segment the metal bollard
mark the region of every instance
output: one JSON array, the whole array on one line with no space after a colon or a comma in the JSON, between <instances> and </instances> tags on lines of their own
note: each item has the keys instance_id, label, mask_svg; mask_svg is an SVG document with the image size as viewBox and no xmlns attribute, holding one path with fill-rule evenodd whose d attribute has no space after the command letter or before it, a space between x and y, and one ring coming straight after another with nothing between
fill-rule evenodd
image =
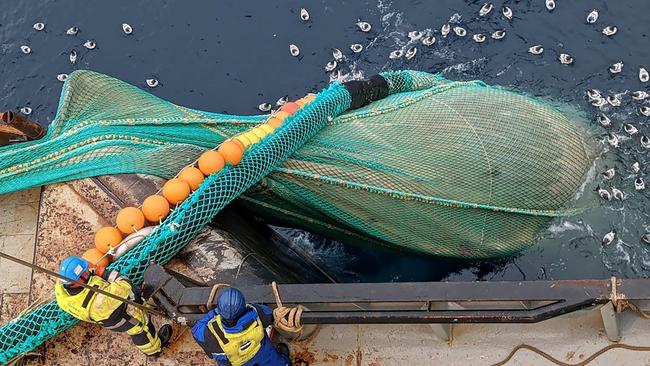
<instances>
[{"instance_id":1,"label":"metal bollard","mask_svg":"<svg viewBox=\"0 0 650 366\"><path fill-rule=\"evenodd\" d=\"M45 135L47 129L42 126L22 116L11 111L7 111L0 113L0 146L15 142L38 139Z\"/></svg>"}]
</instances>

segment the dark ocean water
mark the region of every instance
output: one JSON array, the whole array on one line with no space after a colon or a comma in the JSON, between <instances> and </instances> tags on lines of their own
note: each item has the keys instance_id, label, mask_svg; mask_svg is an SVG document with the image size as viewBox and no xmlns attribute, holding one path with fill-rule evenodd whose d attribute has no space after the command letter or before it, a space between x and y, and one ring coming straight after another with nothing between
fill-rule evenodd
<instances>
[{"instance_id":1,"label":"dark ocean water","mask_svg":"<svg viewBox=\"0 0 650 366\"><path fill-rule=\"evenodd\" d=\"M612 183L628 194L625 201L604 203L580 216L559 220L540 236L539 242L518 256L496 261L467 262L358 248L290 230L296 244L309 253L341 281L383 281L387 280L601 278L611 275L646 277L650 272L650 251L639 239L650 226L648 191L634 192L634 176L646 176L650 165L649 152L639 147L639 134L649 135L648 118L638 114L637 107L648 102L631 101L630 91L649 89L638 77L639 66L650 68L650 3L646 0L605 1L587 0L578 1L558 0L556 10L548 12L543 1L505 1L513 9L514 19L510 23L499 14L504 1L493 1L494 10L483 19L477 16L483 2L451 0L425 1L146 1L14 1L0 13L0 109L33 108L32 119L48 124L54 117L62 83L55 76L78 69L92 69L132 83L176 104L204 110L234 114L257 114L256 105L288 94L294 98L326 87L330 78L322 68L332 57L330 48L337 47L348 54L348 61L339 67L342 71L361 70L368 76L383 70L412 69L439 72L453 80L477 79L569 105L583 112L591 122L590 136L604 151L597 164L617 167L618 173ZM607 130L594 123L597 110L589 105L584 95L587 88L597 88L609 95L622 93L623 106L605 110L614 122L610 130L623 137L622 123L633 123L641 132L612 150L600 142ZM407 32L414 30L432 32L439 40L433 47L421 47L413 60L388 60L389 51L408 45ZM453 17L469 31L463 39L452 35L442 40L439 27ZM505 39L477 44L469 37L476 32L489 33L500 28L507 31ZM605 248L599 243L603 235L614 227L617 231L617 240ZM594 8L600 9L600 18L594 26L585 23L586 14ZM557 60L559 52L567 52L576 59L572 66L561 65ZM370 33L360 33L354 23L360 18L373 24ZM542 43L546 52L538 57L526 52L529 46ZM623 72L612 76L607 70L610 64L623 60ZM610 38L599 33L606 25L617 25L618 33ZM367 49L352 56L348 45L361 42ZM305 23L299 19L299 9L306 6L312 19ZM299 45L302 57L290 57L288 44ZM74 49L80 56L75 66L70 64L67 54ZM157 78L161 85L151 90L144 81L149 78ZM634 160L641 162L641 172L635 175L629 169ZM135 29L130 36L122 33L122 23L128 23ZM93 51L83 48L85 40L94 40L98 46ZM65 30L76 25L81 31L75 36L65 35ZM35 22L47 23L44 31L38 32L31 28ZM28 45L33 51L28 56L21 53L20 45Z\"/></svg>"}]
</instances>

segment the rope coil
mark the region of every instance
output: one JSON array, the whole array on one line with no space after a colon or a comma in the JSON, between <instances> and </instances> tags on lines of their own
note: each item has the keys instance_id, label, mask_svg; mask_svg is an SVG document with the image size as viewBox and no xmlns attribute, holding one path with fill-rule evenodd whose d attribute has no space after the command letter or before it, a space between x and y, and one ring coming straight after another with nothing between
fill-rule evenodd
<instances>
[{"instance_id":1,"label":"rope coil","mask_svg":"<svg viewBox=\"0 0 650 366\"><path fill-rule=\"evenodd\" d=\"M304 308L300 305L293 307L285 307L282 303L277 284L274 280L271 284L275 298L277 307L273 311L275 328L283 335L290 338L296 338L301 336L304 328L301 322L301 318Z\"/></svg>"}]
</instances>

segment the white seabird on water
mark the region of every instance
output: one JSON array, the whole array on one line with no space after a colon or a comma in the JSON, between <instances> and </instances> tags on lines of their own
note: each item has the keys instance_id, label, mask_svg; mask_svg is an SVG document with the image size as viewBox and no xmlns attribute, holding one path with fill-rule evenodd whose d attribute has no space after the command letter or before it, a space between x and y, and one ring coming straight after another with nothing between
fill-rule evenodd
<instances>
[{"instance_id":1,"label":"white seabird on water","mask_svg":"<svg viewBox=\"0 0 650 366\"><path fill-rule=\"evenodd\" d=\"M404 53L402 50L395 50L389 53L389 59L397 59L402 57Z\"/></svg>"},{"instance_id":2,"label":"white seabird on water","mask_svg":"<svg viewBox=\"0 0 650 366\"><path fill-rule=\"evenodd\" d=\"M650 75L647 70L643 67L640 67L639 72L639 80L644 83L649 81L650 79Z\"/></svg>"},{"instance_id":3,"label":"white seabird on water","mask_svg":"<svg viewBox=\"0 0 650 366\"><path fill-rule=\"evenodd\" d=\"M569 65L573 63L574 61L573 57L566 53L561 53L558 58L561 63L565 65Z\"/></svg>"},{"instance_id":4,"label":"white seabird on water","mask_svg":"<svg viewBox=\"0 0 650 366\"><path fill-rule=\"evenodd\" d=\"M611 194L608 190L598 187L597 186L597 191L600 198L605 200L610 201L611 199Z\"/></svg>"},{"instance_id":5,"label":"white seabird on water","mask_svg":"<svg viewBox=\"0 0 650 366\"><path fill-rule=\"evenodd\" d=\"M472 35L472 39L477 43L483 43L488 38L483 34L479 33Z\"/></svg>"},{"instance_id":6,"label":"white seabird on water","mask_svg":"<svg viewBox=\"0 0 650 366\"><path fill-rule=\"evenodd\" d=\"M493 4L490 2L486 3L481 7L481 8L479 12L479 16L482 17L486 16L488 14L492 11L493 7Z\"/></svg>"},{"instance_id":7,"label":"white seabird on water","mask_svg":"<svg viewBox=\"0 0 650 366\"><path fill-rule=\"evenodd\" d=\"M602 30L602 34L608 36L612 36L616 34L617 32L617 27L615 26L611 26L611 25L606 27Z\"/></svg>"},{"instance_id":8,"label":"white seabird on water","mask_svg":"<svg viewBox=\"0 0 650 366\"><path fill-rule=\"evenodd\" d=\"M641 136L640 140L641 146L645 148L646 149L650 149L650 138L644 135L645 136Z\"/></svg>"},{"instance_id":9,"label":"white seabird on water","mask_svg":"<svg viewBox=\"0 0 650 366\"><path fill-rule=\"evenodd\" d=\"M613 228L611 231L606 234L605 235L602 239L602 245L607 245L611 244L614 240L615 238L616 232Z\"/></svg>"},{"instance_id":10,"label":"white seabird on water","mask_svg":"<svg viewBox=\"0 0 650 366\"><path fill-rule=\"evenodd\" d=\"M619 73L622 71L624 64L622 61L619 61L619 62L612 64L609 68L610 73L615 74Z\"/></svg>"},{"instance_id":11,"label":"white seabird on water","mask_svg":"<svg viewBox=\"0 0 650 366\"><path fill-rule=\"evenodd\" d=\"M83 46L88 49L91 50L95 49L96 48L96 44L95 42L91 40L87 40L84 44Z\"/></svg>"},{"instance_id":12,"label":"white seabird on water","mask_svg":"<svg viewBox=\"0 0 650 366\"><path fill-rule=\"evenodd\" d=\"M643 91L635 91L631 93L632 98L635 100L642 100L646 99L649 95L647 92Z\"/></svg>"},{"instance_id":13,"label":"white seabird on water","mask_svg":"<svg viewBox=\"0 0 650 366\"><path fill-rule=\"evenodd\" d=\"M28 106L24 106L20 108L20 112L25 115L30 115L32 112L32 108Z\"/></svg>"},{"instance_id":14,"label":"white seabird on water","mask_svg":"<svg viewBox=\"0 0 650 366\"><path fill-rule=\"evenodd\" d=\"M68 74L62 73L63 74L58 74L57 77L56 77L58 81L65 82L67 80L68 76Z\"/></svg>"},{"instance_id":15,"label":"white seabird on water","mask_svg":"<svg viewBox=\"0 0 650 366\"><path fill-rule=\"evenodd\" d=\"M502 11L503 16L508 20L512 20L513 14L513 13L510 7L506 6L503 6Z\"/></svg>"},{"instance_id":16,"label":"white seabird on water","mask_svg":"<svg viewBox=\"0 0 650 366\"><path fill-rule=\"evenodd\" d=\"M149 78L151 79L146 79L145 81L148 87L153 88L157 87L159 85L159 81L158 80L154 78Z\"/></svg>"},{"instance_id":17,"label":"white seabird on water","mask_svg":"<svg viewBox=\"0 0 650 366\"><path fill-rule=\"evenodd\" d=\"M608 104L608 100L602 97L598 97L597 99L592 100L591 105L592 103L592 106L600 108L607 104Z\"/></svg>"},{"instance_id":18,"label":"white seabird on water","mask_svg":"<svg viewBox=\"0 0 650 366\"><path fill-rule=\"evenodd\" d=\"M639 109L639 113L643 115L643 116L650 117L650 107L648 106L641 106Z\"/></svg>"},{"instance_id":19,"label":"white seabird on water","mask_svg":"<svg viewBox=\"0 0 650 366\"><path fill-rule=\"evenodd\" d=\"M423 37L423 32L419 31L411 31L408 33L408 37L411 41L415 41L418 40Z\"/></svg>"},{"instance_id":20,"label":"white seabird on water","mask_svg":"<svg viewBox=\"0 0 650 366\"><path fill-rule=\"evenodd\" d=\"M617 188L616 187L612 187L611 189L613 198L619 200L624 200L625 196L623 192Z\"/></svg>"},{"instance_id":21,"label":"white seabird on water","mask_svg":"<svg viewBox=\"0 0 650 366\"><path fill-rule=\"evenodd\" d=\"M358 44L352 44L350 47L350 48L354 53L358 53L362 52L363 48L363 45L356 43Z\"/></svg>"},{"instance_id":22,"label":"white seabird on water","mask_svg":"<svg viewBox=\"0 0 650 366\"><path fill-rule=\"evenodd\" d=\"M633 135L637 133L638 133L638 129L633 125L629 123L627 123L623 125L625 132L632 136Z\"/></svg>"},{"instance_id":23,"label":"white seabird on water","mask_svg":"<svg viewBox=\"0 0 650 366\"><path fill-rule=\"evenodd\" d=\"M263 112L267 112L271 110L272 108L272 107L271 103L266 102L259 105L258 104L258 109Z\"/></svg>"},{"instance_id":24,"label":"white seabird on water","mask_svg":"<svg viewBox=\"0 0 650 366\"><path fill-rule=\"evenodd\" d=\"M79 32L79 28L75 26L73 26L66 30L66 35L71 35L71 36L75 35Z\"/></svg>"},{"instance_id":25,"label":"white seabird on water","mask_svg":"<svg viewBox=\"0 0 650 366\"><path fill-rule=\"evenodd\" d=\"M547 9L547 10L552 11L554 10L556 5L554 0L547 0L545 1L545 5Z\"/></svg>"},{"instance_id":26,"label":"white seabird on water","mask_svg":"<svg viewBox=\"0 0 650 366\"><path fill-rule=\"evenodd\" d=\"M640 163L638 162L636 162L632 164L632 170L634 173L638 173L640 170Z\"/></svg>"},{"instance_id":27,"label":"white seabird on water","mask_svg":"<svg viewBox=\"0 0 650 366\"><path fill-rule=\"evenodd\" d=\"M442 25L441 30L441 34L444 38L445 37L450 33L451 29L451 27L449 23L446 23Z\"/></svg>"},{"instance_id":28,"label":"white seabird on water","mask_svg":"<svg viewBox=\"0 0 650 366\"><path fill-rule=\"evenodd\" d=\"M289 96L287 95L285 95L281 97L276 101L276 105L278 106L282 106L288 102L289 100Z\"/></svg>"},{"instance_id":29,"label":"white seabird on water","mask_svg":"<svg viewBox=\"0 0 650 366\"><path fill-rule=\"evenodd\" d=\"M125 23L122 24L122 29L125 34L128 35L132 34L133 33L133 29L129 24Z\"/></svg>"},{"instance_id":30,"label":"white seabird on water","mask_svg":"<svg viewBox=\"0 0 650 366\"><path fill-rule=\"evenodd\" d=\"M607 127L611 125L611 121L609 117L603 114L604 115L599 115L597 119L598 119L599 124L605 127Z\"/></svg>"},{"instance_id":31,"label":"white seabird on water","mask_svg":"<svg viewBox=\"0 0 650 366\"><path fill-rule=\"evenodd\" d=\"M332 48L332 53L334 60L339 61L343 60L344 57L342 51L336 48Z\"/></svg>"},{"instance_id":32,"label":"white seabird on water","mask_svg":"<svg viewBox=\"0 0 650 366\"><path fill-rule=\"evenodd\" d=\"M422 44L426 46L430 46L434 44L436 41L436 40L435 36L429 35L431 36L427 36L422 39Z\"/></svg>"},{"instance_id":33,"label":"white seabird on water","mask_svg":"<svg viewBox=\"0 0 650 366\"><path fill-rule=\"evenodd\" d=\"M491 38L496 39L494 40L499 40L504 38L506 34L506 31L504 30L496 30L491 34Z\"/></svg>"},{"instance_id":34,"label":"white seabird on water","mask_svg":"<svg viewBox=\"0 0 650 366\"><path fill-rule=\"evenodd\" d=\"M305 8L301 8L300 11L300 18L304 21L308 21L310 18L310 16L308 12Z\"/></svg>"},{"instance_id":35,"label":"white seabird on water","mask_svg":"<svg viewBox=\"0 0 650 366\"><path fill-rule=\"evenodd\" d=\"M74 49L70 51L69 56L69 61L74 65L76 63L78 55L76 51Z\"/></svg>"},{"instance_id":36,"label":"white seabird on water","mask_svg":"<svg viewBox=\"0 0 650 366\"><path fill-rule=\"evenodd\" d=\"M329 74L331 75L329 77L329 82L332 83L338 81L341 77L342 76L341 71L342 70L338 69Z\"/></svg>"},{"instance_id":37,"label":"white seabird on water","mask_svg":"<svg viewBox=\"0 0 650 366\"><path fill-rule=\"evenodd\" d=\"M588 97L591 101L596 100L602 97L600 91L596 89L588 89L587 92L586 91Z\"/></svg>"},{"instance_id":38,"label":"white seabird on water","mask_svg":"<svg viewBox=\"0 0 650 366\"><path fill-rule=\"evenodd\" d=\"M45 28L45 24L41 22L36 22L38 23L33 24L33 29L35 29L37 31L43 31Z\"/></svg>"},{"instance_id":39,"label":"white seabird on water","mask_svg":"<svg viewBox=\"0 0 650 366\"><path fill-rule=\"evenodd\" d=\"M372 27L368 22L362 21L361 22L360 18L356 24L360 31L363 32L368 32L370 31Z\"/></svg>"},{"instance_id":40,"label":"white seabird on water","mask_svg":"<svg viewBox=\"0 0 650 366\"><path fill-rule=\"evenodd\" d=\"M295 57L299 56L300 52L299 47L294 44L290 44L289 47L289 49L291 56Z\"/></svg>"},{"instance_id":41,"label":"white seabird on water","mask_svg":"<svg viewBox=\"0 0 650 366\"><path fill-rule=\"evenodd\" d=\"M528 50L528 52L535 55L539 55L543 53L544 49L542 46L543 45L533 45L535 46L531 46Z\"/></svg>"},{"instance_id":42,"label":"white seabird on water","mask_svg":"<svg viewBox=\"0 0 650 366\"><path fill-rule=\"evenodd\" d=\"M586 20L588 24L592 24L596 22L598 20L599 14L598 10L597 9L593 9L587 16Z\"/></svg>"},{"instance_id":43,"label":"white seabird on water","mask_svg":"<svg viewBox=\"0 0 650 366\"><path fill-rule=\"evenodd\" d=\"M607 96L607 98L606 99L609 104L615 107L617 107L621 105L621 100L615 95L611 95L613 96Z\"/></svg>"},{"instance_id":44,"label":"white seabird on water","mask_svg":"<svg viewBox=\"0 0 650 366\"><path fill-rule=\"evenodd\" d=\"M20 48L22 53L27 55L31 53L31 48L29 46L25 45L21 45Z\"/></svg>"},{"instance_id":45,"label":"white seabird on water","mask_svg":"<svg viewBox=\"0 0 650 366\"><path fill-rule=\"evenodd\" d=\"M650 244L650 233L645 233L641 238L641 240L647 244Z\"/></svg>"},{"instance_id":46,"label":"white seabird on water","mask_svg":"<svg viewBox=\"0 0 650 366\"><path fill-rule=\"evenodd\" d=\"M603 177L608 180L613 178L615 175L615 168L610 168L608 169L602 173Z\"/></svg>"},{"instance_id":47,"label":"white seabird on water","mask_svg":"<svg viewBox=\"0 0 650 366\"><path fill-rule=\"evenodd\" d=\"M408 60L412 59L417 53L417 51L418 51L416 47L410 47L405 53L404 57Z\"/></svg>"},{"instance_id":48,"label":"white seabird on water","mask_svg":"<svg viewBox=\"0 0 650 366\"><path fill-rule=\"evenodd\" d=\"M453 30L456 35L460 37L464 37L467 33L465 29L464 28L459 26L455 26L454 28L453 26Z\"/></svg>"},{"instance_id":49,"label":"white seabird on water","mask_svg":"<svg viewBox=\"0 0 650 366\"><path fill-rule=\"evenodd\" d=\"M635 185L635 190L640 191L645 189L645 184L644 180L640 177L638 178L636 178L634 183Z\"/></svg>"},{"instance_id":50,"label":"white seabird on water","mask_svg":"<svg viewBox=\"0 0 650 366\"><path fill-rule=\"evenodd\" d=\"M619 139L617 135L613 133L609 132L607 136L607 141L610 145L614 147L618 147L619 145Z\"/></svg>"},{"instance_id":51,"label":"white seabird on water","mask_svg":"<svg viewBox=\"0 0 650 366\"><path fill-rule=\"evenodd\" d=\"M330 72L334 70L337 66L337 62L336 60L332 60L326 64L324 68L326 72Z\"/></svg>"}]
</instances>

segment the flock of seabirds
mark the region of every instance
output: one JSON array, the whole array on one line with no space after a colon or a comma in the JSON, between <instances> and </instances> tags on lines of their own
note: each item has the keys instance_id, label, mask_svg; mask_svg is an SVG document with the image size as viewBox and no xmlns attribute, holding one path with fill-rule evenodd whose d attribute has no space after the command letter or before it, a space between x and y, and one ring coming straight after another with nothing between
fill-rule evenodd
<instances>
[{"instance_id":1,"label":"flock of seabirds","mask_svg":"<svg viewBox=\"0 0 650 366\"><path fill-rule=\"evenodd\" d=\"M409 47L392 50L388 55L389 59L402 59L409 60L416 56L420 43L422 48L433 46L437 40L435 35L415 30L408 32ZM355 70L349 75L342 75L341 69L336 69L345 58L344 52L336 48L332 48L333 59L324 66L325 71L330 73L330 83L350 79L363 79L362 70ZM600 90L590 89L585 94L594 107L600 108L608 106L619 107L622 102L618 95L604 95ZM445 38L453 34L458 37L467 37L467 30L457 23L453 16L448 23L443 24L439 32L440 36ZM607 201L626 199L626 194L620 189L612 186L608 189L599 185L596 190L600 198ZM642 148L646 151L650 150L650 138L639 133L637 127L630 123L624 123L623 129L630 138L638 136ZM477 33L470 36L475 43L482 43L489 39L500 40L506 37L506 30L496 30L490 34ZM636 175L633 188L637 191L645 190L646 185L642 177L637 175L643 169L639 162L634 162L629 169ZM622 137L610 131L604 141L616 149L621 143ZM643 90L631 91L631 98L636 101L642 101L650 97L650 93ZM484 17L494 11L494 5L488 1L479 9L479 16ZM599 18L599 9L593 9L586 16L586 24L595 24ZM370 23L359 19L356 25L360 32L369 33L373 27ZM617 34L618 28L614 25L607 25L602 30L602 36L611 37ZM561 64L570 65L575 61L569 53L559 53L558 60ZM616 230L612 229L601 239L604 245L611 244L616 238ZM598 123L604 127L611 127L612 121L607 115L600 113L597 117ZM638 73L639 80L643 83L650 81L650 74L646 68L640 67ZM623 70L624 62L620 60L609 67L610 74L618 74ZM513 9L504 5L501 9L501 15L508 21L513 20ZM529 46L528 53L539 56L545 51L542 44ZM601 174L604 180L611 180L617 173L616 168L610 168ZM259 105L258 109L263 112L271 112L275 109L272 103L265 102ZM639 115L650 118L650 105L641 105L638 110ZM289 44L289 54L294 57L300 57L300 49L296 44ZM350 44L350 52L359 53L365 49L361 43ZM311 19L307 9L301 8L299 15L302 21L307 22ZM95 49L97 45L93 39L87 39L82 46L89 50ZM74 65L79 55L75 49L69 52L69 62ZM127 35L133 34L133 26L123 22L122 31ZM160 84L157 79L151 78L145 80L148 87L155 88ZM73 26L66 30L65 35L77 36L79 27ZM554 0L545 0L545 6L548 11L553 11L556 5ZM33 25L35 31L45 31L46 23L38 22ZM275 104L279 107L289 100L289 96L282 96ZM20 45L21 52L27 55L32 52L28 45ZM20 108L21 113L28 115L32 112L31 107L25 106ZM650 245L650 233L646 232L640 239ZM57 80L64 82L69 74L57 74Z\"/></svg>"}]
</instances>

